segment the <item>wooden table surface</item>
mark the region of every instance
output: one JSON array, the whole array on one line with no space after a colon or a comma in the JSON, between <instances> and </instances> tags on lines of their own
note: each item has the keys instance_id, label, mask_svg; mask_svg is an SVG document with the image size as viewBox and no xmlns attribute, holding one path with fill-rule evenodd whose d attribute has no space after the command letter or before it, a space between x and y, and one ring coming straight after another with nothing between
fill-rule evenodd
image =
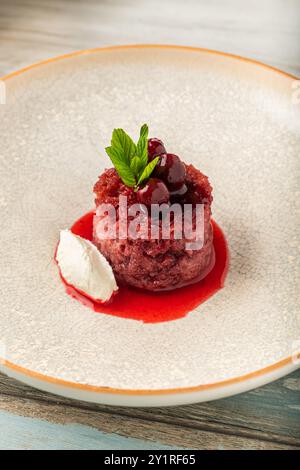
<instances>
[{"instance_id":1,"label":"wooden table surface","mask_svg":"<svg viewBox=\"0 0 300 470\"><path fill-rule=\"evenodd\" d=\"M113 44L154 43L183 44L221 50L257 59L300 76L300 0L169 0L51 0L0 0L0 76L37 61L76 50ZM72 401L37 391L0 375L0 449L165 449L172 448L215 449L300 449L300 370L293 374L267 386L238 396L213 402L172 408L143 409L115 408Z\"/></svg>"}]
</instances>

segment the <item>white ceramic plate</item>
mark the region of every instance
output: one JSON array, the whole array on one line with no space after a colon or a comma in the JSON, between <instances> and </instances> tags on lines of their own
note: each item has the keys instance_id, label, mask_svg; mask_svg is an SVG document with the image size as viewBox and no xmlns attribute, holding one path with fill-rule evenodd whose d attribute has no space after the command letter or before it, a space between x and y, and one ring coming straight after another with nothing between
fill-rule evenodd
<instances>
[{"instance_id":1,"label":"white ceramic plate","mask_svg":"<svg viewBox=\"0 0 300 470\"><path fill-rule=\"evenodd\" d=\"M5 77L0 90L6 89L6 104L0 106L1 224L0 242L1 300L0 324L2 371L35 387L66 396L95 402L122 405L171 405L214 399L245 391L273 380L298 367L297 353L300 349L299 306L299 201L300 109L298 92L293 77L262 65L236 57L199 49L157 46L139 46L95 50L54 59ZM92 187L98 176L109 163L103 149L109 140L112 128L120 125L134 134L142 122L149 122L151 135L163 138L167 147L201 168L209 176L214 188L213 215L226 234L232 256L225 288L184 318L171 322L150 324L94 313L68 296L59 278L53 256L60 229L68 227L93 205Z\"/></svg>"}]
</instances>

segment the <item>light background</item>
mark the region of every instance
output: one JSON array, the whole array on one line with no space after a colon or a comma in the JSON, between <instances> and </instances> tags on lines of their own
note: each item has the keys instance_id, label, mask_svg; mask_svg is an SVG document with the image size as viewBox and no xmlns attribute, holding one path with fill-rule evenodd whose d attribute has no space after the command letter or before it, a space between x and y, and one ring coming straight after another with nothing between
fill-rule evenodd
<instances>
[{"instance_id":1,"label":"light background","mask_svg":"<svg viewBox=\"0 0 300 470\"><path fill-rule=\"evenodd\" d=\"M76 50L115 44L146 43L160 43L190 45L220 50L254 58L288 71L300 74L300 0L114 0L0 0L0 76L8 72L37 61Z\"/></svg>"}]
</instances>

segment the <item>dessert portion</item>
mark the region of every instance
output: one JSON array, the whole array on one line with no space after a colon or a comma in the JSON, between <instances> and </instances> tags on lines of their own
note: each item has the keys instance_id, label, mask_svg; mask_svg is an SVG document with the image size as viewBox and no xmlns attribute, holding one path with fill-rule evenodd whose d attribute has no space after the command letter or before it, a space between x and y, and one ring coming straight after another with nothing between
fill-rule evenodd
<instances>
[{"instance_id":1,"label":"dessert portion","mask_svg":"<svg viewBox=\"0 0 300 470\"><path fill-rule=\"evenodd\" d=\"M148 139L148 128L145 124L141 130L139 140L136 145L122 129L114 129L111 146L105 149L115 167L105 170L94 186L96 213L93 222L93 242L111 266L118 283L125 284L150 291L171 290L196 282L205 277L213 268L215 259L211 218L212 188L206 176L192 165L185 164L176 154L168 153L162 141L156 138ZM126 196L128 208L136 204L149 208L149 212L141 210L141 217L148 226L150 234L154 219L150 217L150 208L157 204L171 205L178 204L184 209L187 203L192 209L192 217L190 221L190 228L194 233L197 228L196 221L196 205L203 204L203 223L202 246L198 249L189 249L189 239L183 231L181 239L176 235L175 218L170 218L170 237L166 240L162 235L163 215L156 218L159 234L158 238L134 238L128 232L126 238L117 236L110 238L102 237L99 228L103 223L103 213L97 210L105 203L115 207L117 233L123 217L120 211L120 196Z\"/></svg>"},{"instance_id":2,"label":"dessert portion","mask_svg":"<svg viewBox=\"0 0 300 470\"><path fill-rule=\"evenodd\" d=\"M141 129L137 144L121 128L113 131L111 145L106 151L114 166L104 171L94 187L96 209L83 215L75 221L70 230L62 230L55 257L66 292L82 304L97 312L149 323L172 321L183 317L223 287L228 267L228 250L226 240L221 229L211 217L212 189L207 177L192 165L184 163L177 154L168 153L162 141L156 138L148 139L148 128L145 124Z\"/></svg>"},{"instance_id":3,"label":"dessert portion","mask_svg":"<svg viewBox=\"0 0 300 470\"><path fill-rule=\"evenodd\" d=\"M98 303L107 303L118 289L114 275L111 267L103 255L97 249L93 243L75 234L68 230L61 230L60 239L56 254L56 258L60 271L62 277L67 284L88 297Z\"/></svg>"}]
</instances>

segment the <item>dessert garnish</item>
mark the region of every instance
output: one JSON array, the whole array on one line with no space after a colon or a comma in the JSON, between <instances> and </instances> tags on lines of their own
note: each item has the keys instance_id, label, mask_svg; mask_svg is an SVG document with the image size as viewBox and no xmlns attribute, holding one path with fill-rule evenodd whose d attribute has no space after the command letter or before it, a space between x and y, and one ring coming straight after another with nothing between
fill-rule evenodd
<instances>
[{"instance_id":1,"label":"dessert garnish","mask_svg":"<svg viewBox=\"0 0 300 470\"><path fill-rule=\"evenodd\" d=\"M141 203L147 205L168 203L170 200L170 196L182 196L187 192L187 188L185 184L186 168L184 164L176 154L166 153L166 148L161 140L156 138L148 139L149 130L146 123L141 127L139 141L135 144L129 135L122 129L114 129L112 134L111 145L105 149L113 164L121 180L127 187L132 188L137 192L137 200ZM152 174L155 178L150 178Z\"/></svg>"},{"instance_id":2,"label":"dessert garnish","mask_svg":"<svg viewBox=\"0 0 300 470\"><path fill-rule=\"evenodd\" d=\"M66 283L86 295L91 299L99 303L104 303L109 301L118 289L114 275L111 267L103 255L99 251L92 242L72 233L70 230L62 230L60 234L60 241L57 248L56 259L62 276Z\"/></svg>"},{"instance_id":3,"label":"dessert garnish","mask_svg":"<svg viewBox=\"0 0 300 470\"><path fill-rule=\"evenodd\" d=\"M140 136L136 145L129 135L122 129L114 129L113 133L112 133L111 146L105 149L120 177L123 183L128 187L132 187L137 190L142 183L149 178L159 160L159 157L154 155L149 162L148 157L148 127L145 123L140 130Z\"/></svg>"}]
</instances>

